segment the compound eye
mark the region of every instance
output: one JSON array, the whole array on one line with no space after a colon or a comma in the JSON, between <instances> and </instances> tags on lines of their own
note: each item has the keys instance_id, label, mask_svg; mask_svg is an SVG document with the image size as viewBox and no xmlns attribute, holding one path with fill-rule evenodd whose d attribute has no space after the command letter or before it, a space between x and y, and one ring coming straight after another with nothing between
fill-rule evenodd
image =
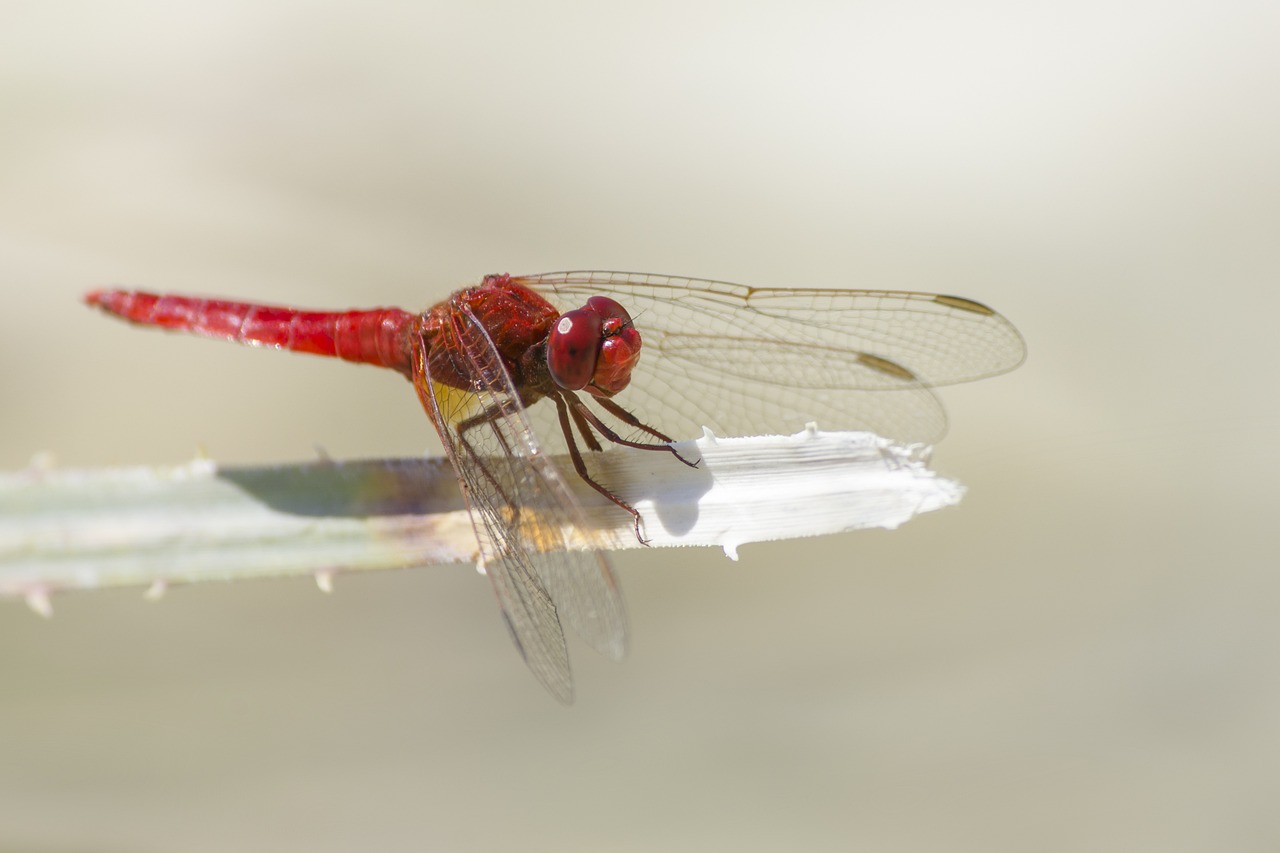
<instances>
[{"instance_id":1,"label":"compound eye","mask_svg":"<svg viewBox=\"0 0 1280 853\"><path fill-rule=\"evenodd\" d=\"M548 339L547 350L547 364L552 379L561 388L574 391L584 389L592 380L601 343L604 320L596 310L577 309L565 313L557 321Z\"/></svg>"},{"instance_id":2,"label":"compound eye","mask_svg":"<svg viewBox=\"0 0 1280 853\"><path fill-rule=\"evenodd\" d=\"M589 298L585 306L587 310L594 311L607 321L616 318L621 320L623 325L631 325L631 317L625 308L618 302L608 297L596 295Z\"/></svg>"}]
</instances>

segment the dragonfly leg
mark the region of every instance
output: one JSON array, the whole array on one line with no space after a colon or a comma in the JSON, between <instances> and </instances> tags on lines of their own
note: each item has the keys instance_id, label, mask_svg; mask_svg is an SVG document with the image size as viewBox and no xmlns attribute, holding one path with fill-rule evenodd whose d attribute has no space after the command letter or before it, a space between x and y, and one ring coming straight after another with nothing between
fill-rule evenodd
<instances>
[{"instance_id":1,"label":"dragonfly leg","mask_svg":"<svg viewBox=\"0 0 1280 853\"><path fill-rule=\"evenodd\" d=\"M591 477L581 453L573 436L570 409L561 395L553 395L560 423L574 468L579 477L599 493L616 505L632 515L635 534L640 543L647 546L649 542L642 533L643 518L638 511ZM581 427L581 422L574 416L574 420Z\"/></svg>"},{"instance_id":2,"label":"dragonfly leg","mask_svg":"<svg viewBox=\"0 0 1280 853\"><path fill-rule=\"evenodd\" d=\"M455 465L460 467L462 463L453 439L449 434L450 427L446 415L442 412L439 401L431 389L429 362L425 339L420 337L412 353L412 374L416 377L422 377L421 381L414 379L413 385L426 412L437 429L448 456ZM480 458L466 437L465 432L476 425L497 419L501 412L500 407L494 406L458 423L454 428L458 443L465 449L468 456L480 462ZM481 463L477 467L506 503L518 512L512 501L487 466ZM505 449L506 441L500 430L494 429L495 435ZM462 483L465 491L465 479Z\"/></svg>"},{"instance_id":3,"label":"dragonfly leg","mask_svg":"<svg viewBox=\"0 0 1280 853\"><path fill-rule=\"evenodd\" d=\"M673 439L661 432L647 425L636 416L610 398L604 397L595 397L596 401L607 411L628 425L639 429L665 443L671 443Z\"/></svg>"},{"instance_id":4,"label":"dragonfly leg","mask_svg":"<svg viewBox=\"0 0 1280 853\"><path fill-rule=\"evenodd\" d=\"M590 426L586 420L576 408L571 408L570 413L584 442L590 451L597 452L602 452L602 447L591 430Z\"/></svg>"},{"instance_id":5,"label":"dragonfly leg","mask_svg":"<svg viewBox=\"0 0 1280 853\"><path fill-rule=\"evenodd\" d=\"M595 398L600 405L620 420L658 438L663 444L651 444L631 441L623 438L601 421L580 399L568 392L562 392L569 398L575 414L586 420L610 442L637 449L665 451L669 452L680 461L690 467L696 468L699 462L686 460L672 445L672 439L642 422L635 416L611 400L604 398Z\"/></svg>"},{"instance_id":6,"label":"dragonfly leg","mask_svg":"<svg viewBox=\"0 0 1280 853\"><path fill-rule=\"evenodd\" d=\"M467 438L466 433L475 427L498 420L503 414L501 407L496 405L477 414L458 422L454 428L460 444L465 446L470 456L477 461L479 469L517 517L521 509L507 494L487 465L483 464L482 459ZM506 454L511 455L511 449L500 429L494 428L493 432Z\"/></svg>"}]
</instances>

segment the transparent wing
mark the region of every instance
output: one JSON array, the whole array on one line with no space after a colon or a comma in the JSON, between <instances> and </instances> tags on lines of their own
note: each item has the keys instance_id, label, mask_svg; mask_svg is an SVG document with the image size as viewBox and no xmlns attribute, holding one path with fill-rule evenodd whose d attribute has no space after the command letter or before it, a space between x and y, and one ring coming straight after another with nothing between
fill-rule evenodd
<instances>
[{"instance_id":1,"label":"transparent wing","mask_svg":"<svg viewBox=\"0 0 1280 853\"><path fill-rule=\"evenodd\" d=\"M751 435L796 429L811 420L828 429L867 429L903 441L935 442L946 433L946 416L930 387L981 378L1014 369L1025 357L1024 341L1011 324L986 306L960 297L896 291L756 288L720 282L635 273L585 271L552 273L517 278L563 309L580 306L590 295L607 294L627 307L643 340L643 350L630 384L617 399L648 424L677 439L697 437L703 424L724 435Z\"/></svg>"},{"instance_id":2,"label":"transparent wing","mask_svg":"<svg viewBox=\"0 0 1280 853\"><path fill-rule=\"evenodd\" d=\"M473 389L464 392L432 381L425 347L415 352L414 383L423 404L435 424L462 485L479 544L479 551L513 640L533 673L554 696L566 703L573 699L572 676L560 618L599 652L616 660L625 655L627 643L626 617L621 595L606 559L597 551L567 549L566 532L586 530L578 503L555 468L542 453L511 380L487 332L465 306L455 305L450 318L454 347L448 354L463 375L473 376Z\"/></svg>"}]
</instances>

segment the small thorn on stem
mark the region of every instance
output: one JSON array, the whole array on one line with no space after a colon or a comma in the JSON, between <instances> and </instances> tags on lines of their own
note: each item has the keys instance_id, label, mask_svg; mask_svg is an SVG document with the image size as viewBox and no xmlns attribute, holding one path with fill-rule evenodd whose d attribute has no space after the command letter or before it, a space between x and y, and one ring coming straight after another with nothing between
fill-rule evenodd
<instances>
[{"instance_id":1,"label":"small thorn on stem","mask_svg":"<svg viewBox=\"0 0 1280 853\"><path fill-rule=\"evenodd\" d=\"M336 571L331 569L317 571L314 576L317 587L324 593L330 594L334 591L333 581Z\"/></svg>"},{"instance_id":2,"label":"small thorn on stem","mask_svg":"<svg viewBox=\"0 0 1280 853\"><path fill-rule=\"evenodd\" d=\"M53 614L52 606L48 590L41 588L28 591L24 597L25 602L32 611L45 618L50 618Z\"/></svg>"},{"instance_id":3,"label":"small thorn on stem","mask_svg":"<svg viewBox=\"0 0 1280 853\"><path fill-rule=\"evenodd\" d=\"M34 474L44 474L53 470L56 466L56 458L54 453L50 451L41 451L32 455L27 466L27 471Z\"/></svg>"},{"instance_id":4,"label":"small thorn on stem","mask_svg":"<svg viewBox=\"0 0 1280 853\"><path fill-rule=\"evenodd\" d=\"M144 599L151 602L158 601L163 598L167 591L168 587L168 581L162 578L154 580L144 593Z\"/></svg>"}]
</instances>

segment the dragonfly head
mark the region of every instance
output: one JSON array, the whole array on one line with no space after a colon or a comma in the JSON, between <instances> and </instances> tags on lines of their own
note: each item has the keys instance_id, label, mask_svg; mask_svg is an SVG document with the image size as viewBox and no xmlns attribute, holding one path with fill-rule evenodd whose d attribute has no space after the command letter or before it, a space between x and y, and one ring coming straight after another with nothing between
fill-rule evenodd
<instances>
[{"instance_id":1,"label":"dragonfly head","mask_svg":"<svg viewBox=\"0 0 1280 853\"><path fill-rule=\"evenodd\" d=\"M640 354L641 338L625 308L614 300L603 296L592 296L583 308L565 312L556 322L547 340L547 363L551 377L559 387L568 390L584 390L596 396L610 397L625 388Z\"/></svg>"}]
</instances>

